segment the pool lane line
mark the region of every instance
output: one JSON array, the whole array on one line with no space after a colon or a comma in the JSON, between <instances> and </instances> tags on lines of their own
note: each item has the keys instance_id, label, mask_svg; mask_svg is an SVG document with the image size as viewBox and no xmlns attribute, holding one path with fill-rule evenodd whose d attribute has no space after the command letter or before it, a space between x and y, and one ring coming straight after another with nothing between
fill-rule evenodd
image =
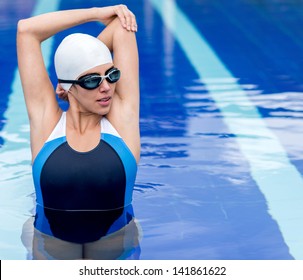
<instances>
[{"instance_id":1,"label":"pool lane line","mask_svg":"<svg viewBox=\"0 0 303 280\"><path fill-rule=\"evenodd\" d=\"M290 161L286 152L276 136L265 124L258 110L249 99L245 92L211 47L187 17L176 4L174 0L149 0L153 7L160 15L166 27L174 36L207 89L210 95L220 110L224 121L232 133L236 134L235 138L243 155L248 161L252 178L254 179L267 202L268 212L277 223L285 242L288 246L290 254L296 259L303 259L303 180L302 176ZM222 79L228 80L234 87L234 91L225 92L212 89L212 81ZM257 137L241 137L241 135L254 135Z\"/></svg>"},{"instance_id":2,"label":"pool lane line","mask_svg":"<svg viewBox=\"0 0 303 280\"><path fill-rule=\"evenodd\" d=\"M4 140L4 144L0 150L0 164L1 176L0 181L1 185L0 192L0 201L3 208L13 214L8 221L4 214L0 220L1 225L7 229L0 232L0 240L6 243L5 248L1 248L0 259L23 259L27 252L20 239L20 232L27 217L27 213L33 208L33 202L30 196L34 189L32 181L30 161L31 162L30 146L29 123L18 68L16 68L11 87L11 93L8 100L8 107L4 114L6 121L5 125L0 133ZM50 1L42 0L37 0L31 15L33 16L48 12L57 11L61 0L54 0ZM53 37L42 43L42 50L46 68L50 67L52 60Z\"/></svg>"}]
</instances>

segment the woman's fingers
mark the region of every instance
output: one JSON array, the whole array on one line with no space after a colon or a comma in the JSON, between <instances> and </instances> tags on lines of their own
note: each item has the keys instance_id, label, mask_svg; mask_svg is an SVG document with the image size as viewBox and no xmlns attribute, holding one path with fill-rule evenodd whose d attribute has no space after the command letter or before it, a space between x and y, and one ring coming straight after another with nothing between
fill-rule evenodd
<instances>
[{"instance_id":1,"label":"woman's fingers","mask_svg":"<svg viewBox=\"0 0 303 280\"><path fill-rule=\"evenodd\" d=\"M128 6L123 5L122 10L123 8L124 15L126 19L126 29L129 31L136 31L136 27L137 27L136 23L136 19L134 14L126 7Z\"/></svg>"},{"instance_id":2,"label":"woman's fingers","mask_svg":"<svg viewBox=\"0 0 303 280\"><path fill-rule=\"evenodd\" d=\"M134 32L138 31L137 30L137 24L135 15L131 12L131 23L130 27L131 25L131 30Z\"/></svg>"},{"instance_id":3,"label":"woman's fingers","mask_svg":"<svg viewBox=\"0 0 303 280\"><path fill-rule=\"evenodd\" d=\"M118 6L114 6L114 11L118 17L122 25L126 30L136 32L137 30L137 24L135 16L127 7L126 5L116 5Z\"/></svg>"},{"instance_id":4,"label":"woman's fingers","mask_svg":"<svg viewBox=\"0 0 303 280\"><path fill-rule=\"evenodd\" d=\"M120 21L122 26L125 28L126 28L126 20L124 16L124 13L122 7L124 5L115 5L117 6L113 6L114 13L117 15Z\"/></svg>"}]
</instances>

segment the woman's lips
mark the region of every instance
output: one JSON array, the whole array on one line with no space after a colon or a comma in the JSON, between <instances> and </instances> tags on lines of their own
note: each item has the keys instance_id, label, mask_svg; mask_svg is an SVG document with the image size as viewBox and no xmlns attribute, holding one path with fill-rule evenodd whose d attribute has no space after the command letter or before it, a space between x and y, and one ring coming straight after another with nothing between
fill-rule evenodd
<instances>
[{"instance_id":1,"label":"woman's lips","mask_svg":"<svg viewBox=\"0 0 303 280\"><path fill-rule=\"evenodd\" d=\"M111 98L112 97L103 97L105 98L98 99L97 102L99 104L102 106L108 106L110 104Z\"/></svg>"}]
</instances>

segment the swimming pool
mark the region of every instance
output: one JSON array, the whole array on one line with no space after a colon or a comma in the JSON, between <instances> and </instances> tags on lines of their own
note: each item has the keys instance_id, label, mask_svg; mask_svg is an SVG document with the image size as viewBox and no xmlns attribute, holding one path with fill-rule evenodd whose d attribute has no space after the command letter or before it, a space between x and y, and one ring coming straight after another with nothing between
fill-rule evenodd
<instances>
[{"instance_id":1,"label":"swimming pool","mask_svg":"<svg viewBox=\"0 0 303 280\"><path fill-rule=\"evenodd\" d=\"M164 1L156 0L124 1L137 16L139 31L137 35L140 55L142 155L134 195L134 212L143 230L140 259L303 259L303 163L302 134L303 130L302 83L303 36L301 26L303 17L301 1L242 0L224 1L210 0ZM0 104L0 168L1 172L0 203L0 259L26 259L30 257L20 238L23 225L33 213L34 197L30 164L28 123L17 69L15 47L16 22L20 18L53 10L96 6L100 2L95 0L77 1L52 1L36 0L16 1L2 0L0 6L0 30L2 39L0 56L2 78ZM64 34L44 43L44 52L51 78L55 79L51 55ZM99 25L92 23L77 28L77 32L88 32L94 35ZM116 5L119 1L105 1Z\"/></svg>"}]
</instances>

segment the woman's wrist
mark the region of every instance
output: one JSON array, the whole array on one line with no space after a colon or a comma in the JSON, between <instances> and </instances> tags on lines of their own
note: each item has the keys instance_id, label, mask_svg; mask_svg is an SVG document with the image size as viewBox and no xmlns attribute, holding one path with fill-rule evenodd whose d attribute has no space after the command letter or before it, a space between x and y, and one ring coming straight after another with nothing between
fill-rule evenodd
<instances>
[{"instance_id":1,"label":"woman's wrist","mask_svg":"<svg viewBox=\"0 0 303 280\"><path fill-rule=\"evenodd\" d=\"M114 6L108 6L104 7L98 7L92 8L94 15L94 20L98 21L104 24L104 25L108 25L113 19L117 17L117 16L114 11Z\"/></svg>"},{"instance_id":2,"label":"woman's wrist","mask_svg":"<svg viewBox=\"0 0 303 280\"><path fill-rule=\"evenodd\" d=\"M107 25L112 22L115 18L119 18L120 24L121 22L122 27L129 31L136 32L137 30L137 25L135 15L130 11L126 5L121 4L119 5L109 6L100 8L96 8L95 13L96 11L97 20L101 22L106 25Z\"/></svg>"}]
</instances>

